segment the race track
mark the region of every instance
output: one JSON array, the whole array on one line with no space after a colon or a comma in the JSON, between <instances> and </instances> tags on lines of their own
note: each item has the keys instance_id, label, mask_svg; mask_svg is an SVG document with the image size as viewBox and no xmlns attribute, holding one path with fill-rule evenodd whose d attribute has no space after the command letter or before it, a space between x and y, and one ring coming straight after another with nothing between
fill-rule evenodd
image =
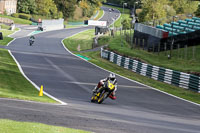
<instances>
[{"instance_id":1,"label":"race track","mask_svg":"<svg viewBox=\"0 0 200 133\"><path fill-rule=\"evenodd\" d=\"M52 125L56 125L82 129L100 133L200 133L200 106L182 100L152 89L136 82L117 76L118 84L117 99L115 101L108 99L101 105L91 103L90 100L92 90L99 80L108 76L109 72L95 66L73 55L64 48L61 42L64 38L69 37L82 31L93 28L91 27L79 27L81 28L68 29L46 32L36 35L35 34L36 39L34 45L32 46L27 45L29 37L17 38L7 47L12 53L21 66L26 76L32 81L39 86L44 84L44 90L49 94L68 104L69 105L56 105L36 103L21 101L16 101L5 99L0 99L0 118L4 118L21 121L31 121L44 123ZM106 20L113 16L120 15L117 11L109 13L108 8L104 7L105 13L104 17L100 20ZM16 33L16 37L23 32Z\"/></svg>"}]
</instances>

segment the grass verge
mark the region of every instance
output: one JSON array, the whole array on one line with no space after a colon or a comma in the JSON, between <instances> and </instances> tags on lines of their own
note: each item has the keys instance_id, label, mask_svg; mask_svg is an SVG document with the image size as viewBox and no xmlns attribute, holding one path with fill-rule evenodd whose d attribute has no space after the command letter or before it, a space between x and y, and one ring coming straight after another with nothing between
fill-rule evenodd
<instances>
[{"instance_id":1,"label":"grass verge","mask_svg":"<svg viewBox=\"0 0 200 133\"><path fill-rule=\"evenodd\" d=\"M12 30L7 30L10 28L7 29L1 29L0 32L2 32L3 36L3 40L0 40L0 45L7 45L11 40L12 42L13 38L7 36L17 31L18 30L20 29L16 28L13 32Z\"/></svg>"},{"instance_id":2,"label":"grass verge","mask_svg":"<svg viewBox=\"0 0 200 133\"><path fill-rule=\"evenodd\" d=\"M93 28L92 30L88 30L80 33L76 35L64 40L65 45L66 44L70 44L68 46L71 51L80 51L90 49L92 48L92 42L93 42L92 38L95 37L94 32L95 32Z\"/></svg>"},{"instance_id":3,"label":"grass verge","mask_svg":"<svg viewBox=\"0 0 200 133\"><path fill-rule=\"evenodd\" d=\"M16 18L11 16L5 15L0 14L0 17L4 18L8 18L14 21L14 23L19 24L29 24L29 25L33 23L29 20L22 19L20 18Z\"/></svg>"},{"instance_id":4,"label":"grass verge","mask_svg":"<svg viewBox=\"0 0 200 133\"><path fill-rule=\"evenodd\" d=\"M99 13L96 18L93 19L96 20L100 19L103 15L104 11L101 9L100 8Z\"/></svg>"},{"instance_id":5,"label":"grass verge","mask_svg":"<svg viewBox=\"0 0 200 133\"><path fill-rule=\"evenodd\" d=\"M200 94L192 91L181 88L171 85L158 81L152 79L147 77L142 76L136 73L132 72L131 71L118 66L100 57L100 52L88 52L86 53L79 53L80 54L87 57L91 59L90 62L91 62L103 68L118 74L128 78L139 82L155 88L157 89L168 93L182 98L196 103L200 104ZM76 41L76 38L70 38L71 41L66 41L69 39L65 39L64 44L65 42L65 46L71 51L76 51L74 52L78 53L77 50L73 48L73 45L76 45L70 42ZM124 42L126 46L122 47L121 48L121 43L117 42L113 41L116 39L112 40L110 40L110 45L119 45L118 49L120 49L122 51L126 52L128 45ZM81 36L83 39L85 34L87 36L89 35L84 32L82 32L75 36ZM118 43L120 44L115 44ZM119 41L121 42L121 40Z\"/></svg>"},{"instance_id":6,"label":"grass verge","mask_svg":"<svg viewBox=\"0 0 200 133\"><path fill-rule=\"evenodd\" d=\"M13 38L9 37L7 37L7 36L2 39L4 40L0 40L0 45L4 45L4 46L8 44L9 42L13 40Z\"/></svg>"},{"instance_id":7,"label":"grass verge","mask_svg":"<svg viewBox=\"0 0 200 133\"><path fill-rule=\"evenodd\" d=\"M23 122L18 122L10 120L0 119L0 132L3 133L37 133L35 132L40 133L89 133L89 132L81 130L68 128L56 126L51 126L44 124L39 123Z\"/></svg>"},{"instance_id":8,"label":"grass verge","mask_svg":"<svg viewBox=\"0 0 200 133\"><path fill-rule=\"evenodd\" d=\"M1 29L0 32L2 32L4 37L10 35L19 30L18 28L14 28L16 29L12 31L13 30L5 29Z\"/></svg>"},{"instance_id":9,"label":"grass verge","mask_svg":"<svg viewBox=\"0 0 200 133\"><path fill-rule=\"evenodd\" d=\"M83 26L87 26L85 25L68 25L67 23L66 28L66 29L75 28L82 27Z\"/></svg>"},{"instance_id":10,"label":"grass verge","mask_svg":"<svg viewBox=\"0 0 200 133\"><path fill-rule=\"evenodd\" d=\"M28 81L26 80L19 70L18 67L13 59L10 55L7 50L3 49L0 49L0 92L0 97L11 98L26 100L42 102L53 103L58 103L46 96L40 97L38 96L38 92L34 86ZM6 37L11 34L17 30L13 31L2 29L1 31L5 37L4 38L3 40L0 40L0 44L2 45L6 45L14 38Z\"/></svg>"},{"instance_id":11,"label":"grass verge","mask_svg":"<svg viewBox=\"0 0 200 133\"><path fill-rule=\"evenodd\" d=\"M123 55L141 59L143 61L149 64L166 68L183 72L200 72L200 54L196 54L196 55L195 59L190 58L190 60L182 58L179 58L176 54L178 53L176 49L175 51L174 49L172 57L169 61L165 52L160 52L159 55L156 53L148 52L138 48L135 48L131 49L129 45L124 41L123 42L123 47L121 47L121 36L115 36L115 38L111 38L109 44L110 44L109 47L110 50L115 51ZM198 46L196 46L196 53L200 53L200 45ZM189 54L192 56L192 47L188 48L188 54ZM184 53L184 48L183 48L178 52L183 53ZM189 53L190 52L191 52L191 54ZM168 52L169 54L169 51Z\"/></svg>"},{"instance_id":12,"label":"grass verge","mask_svg":"<svg viewBox=\"0 0 200 133\"><path fill-rule=\"evenodd\" d=\"M19 70L18 67L13 59L10 55L7 50L1 49L0 50L0 91L0 97L11 98L26 100L42 102L53 103L58 103L46 96L40 97L38 95L39 92L36 89L30 82L26 80Z\"/></svg>"},{"instance_id":13,"label":"grass verge","mask_svg":"<svg viewBox=\"0 0 200 133\"><path fill-rule=\"evenodd\" d=\"M0 24L1 28L1 29L5 29L9 30L11 27L11 26L3 24Z\"/></svg>"}]
</instances>

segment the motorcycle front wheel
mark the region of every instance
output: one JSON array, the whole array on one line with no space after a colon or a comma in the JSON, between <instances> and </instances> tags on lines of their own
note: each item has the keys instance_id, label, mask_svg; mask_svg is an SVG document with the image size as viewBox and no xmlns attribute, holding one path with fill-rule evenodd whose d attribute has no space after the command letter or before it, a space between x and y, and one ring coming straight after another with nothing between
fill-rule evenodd
<instances>
[{"instance_id":1,"label":"motorcycle front wheel","mask_svg":"<svg viewBox=\"0 0 200 133\"><path fill-rule=\"evenodd\" d=\"M99 105L100 104L106 99L107 95L108 94L104 91L103 91L98 100Z\"/></svg>"},{"instance_id":2,"label":"motorcycle front wheel","mask_svg":"<svg viewBox=\"0 0 200 133\"><path fill-rule=\"evenodd\" d=\"M93 95L91 99L91 102L95 102L95 95Z\"/></svg>"}]
</instances>

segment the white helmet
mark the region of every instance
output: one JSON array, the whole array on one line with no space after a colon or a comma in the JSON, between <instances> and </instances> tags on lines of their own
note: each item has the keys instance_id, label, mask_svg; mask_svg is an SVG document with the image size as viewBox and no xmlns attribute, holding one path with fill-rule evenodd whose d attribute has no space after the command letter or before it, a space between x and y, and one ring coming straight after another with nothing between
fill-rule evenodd
<instances>
[{"instance_id":1,"label":"white helmet","mask_svg":"<svg viewBox=\"0 0 200 133\"><path fill-rule=\"evenodd\" d=\"M111 73L110 73L108 78L113 81L115 80L115 74Z\"/></svg>"}]
</instances>

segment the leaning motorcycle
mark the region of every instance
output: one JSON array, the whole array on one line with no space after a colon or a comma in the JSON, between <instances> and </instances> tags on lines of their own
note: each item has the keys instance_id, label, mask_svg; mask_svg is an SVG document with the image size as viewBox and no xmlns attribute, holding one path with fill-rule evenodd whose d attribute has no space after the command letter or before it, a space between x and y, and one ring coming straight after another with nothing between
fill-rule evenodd
<instances>
[{"instance_id":1,"label":"leaning motorcycle","mask_svg":"<svg viewBox=\"0 0 200 133\"><path fill-rule=\"evenodd\" d=\"M29 44L31 47L34 42L34 40L29 40Z\"/></svg>"},{"instance_id":2,"label":"leaning motorcycle","mask_svg":"<svg viewBox=\"0 0 200 133\"><path fill-rule=\"evenodd\" d=\"M108 97L110 96L108 95L112 95L110 94L114 91L115 87L115 85L111 82L113 81L108 80L108 81L104 83L104 85L100 88L99 89L97 93L93 93L93 94L91 98L91 102L96 102L100 104Z\"/></svg>"}]
</instances>

